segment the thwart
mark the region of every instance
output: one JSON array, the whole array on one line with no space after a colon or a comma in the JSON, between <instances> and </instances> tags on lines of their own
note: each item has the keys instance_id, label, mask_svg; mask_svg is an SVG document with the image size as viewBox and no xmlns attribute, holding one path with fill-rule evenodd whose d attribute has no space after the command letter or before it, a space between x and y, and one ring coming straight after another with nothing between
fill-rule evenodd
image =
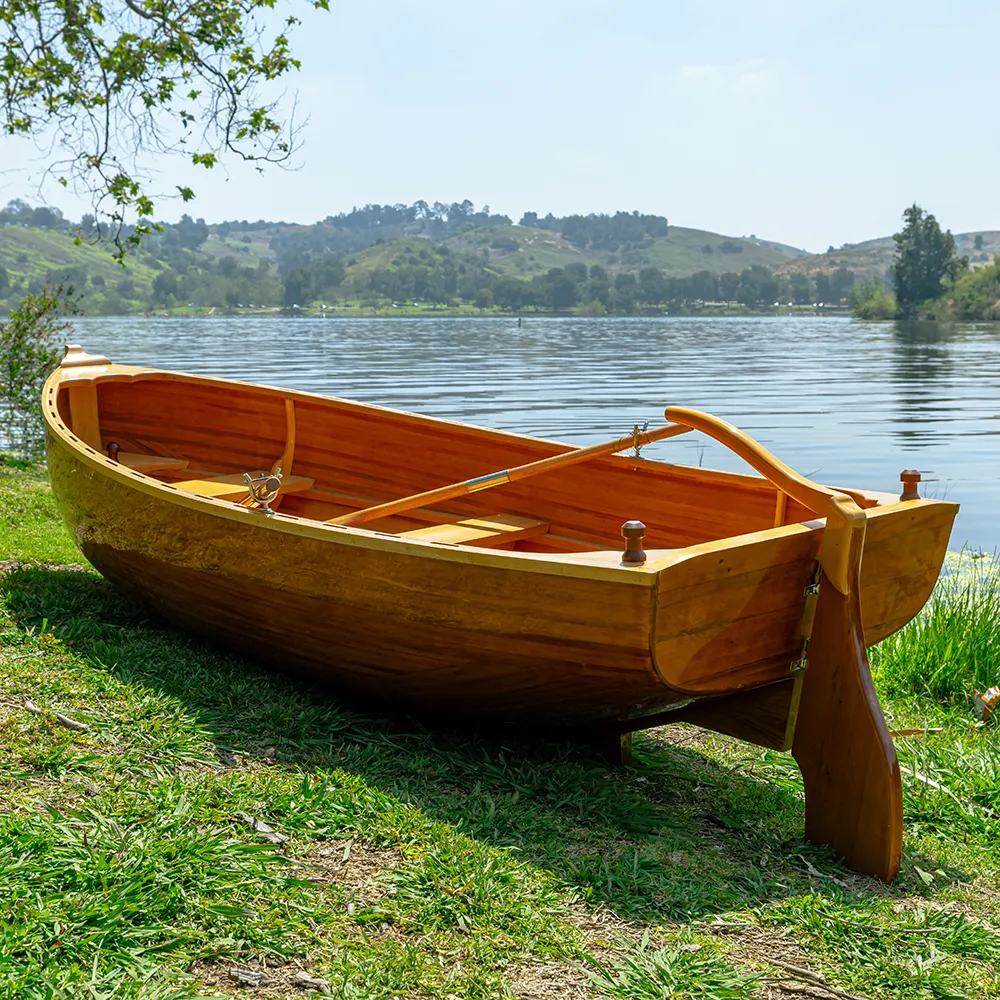
<instances>
[{"instance_id":1,"label":"thwart","mask_svg":"<svg viewBox=\"0 0 1000 1000\"><path fill-rule=\"evenodd\" d=\"M904 495L822 486L801 477L736 427L703 412L668 406L666 426L633 432L587 449L307 393L117 364L72 345L43 390L50 472L57 499L81 550L99 571L177 624L306 678L423 710L571 728L618 760L628 756L632 731L684 720L763 746L791 751L804 774L807 837L833 846L851 867L889 881L898 871L903 830L899 766L869 673L866 648L898 630L922 608L940 572L957 504L918 498L915 473L904 473ZM651 461L640 455L644 444L694 430L709 435L742 457L758 475L740 475Z\"/></svg>"}]
</instances>

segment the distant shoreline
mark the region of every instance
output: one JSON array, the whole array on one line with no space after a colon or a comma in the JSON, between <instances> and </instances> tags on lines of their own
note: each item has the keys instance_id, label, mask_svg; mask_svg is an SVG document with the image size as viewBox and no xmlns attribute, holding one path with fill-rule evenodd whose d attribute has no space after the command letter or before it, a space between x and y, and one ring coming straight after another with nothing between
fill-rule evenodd
<instances>
[{"instance_id":1,"label":"distant shoreline","mask_svg":"<svg viewBox=\"0 0 1000 1000\"><path fill-rule=\"evenodd\" d=\"M82 314L77 318L96 319L101 318L160 319L193 318L230 319L234 318L369 319L439 319L443 318L533 320L558 318L591 319L602 320L617 319L692 318L734 319L753 317L811 317L850 316L849 307L825 308L821 311L811 306L792 307L784 306L778 309L762 310L712 310L686 311L647 310L641 312L596 314L579 311L507 312L495 310L433 309L284 309L273 307L262 309L209 310L181 309L141 312L98 314Z\"/></svg>"}]
</instances>

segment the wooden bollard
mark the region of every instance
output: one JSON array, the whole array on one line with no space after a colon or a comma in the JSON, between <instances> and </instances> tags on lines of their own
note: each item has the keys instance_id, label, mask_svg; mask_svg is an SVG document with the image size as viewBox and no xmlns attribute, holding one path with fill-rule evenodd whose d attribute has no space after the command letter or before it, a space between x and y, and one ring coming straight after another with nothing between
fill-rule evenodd
<instances>
[{"instance_id":1,"label":"wooden bollard","mask_svg":"<svg viewBox=\"0 0 1000 1000\"><path fill-rule=\"evenodd\" d=\"M622 556L622 563L633 565L642 565L646 560L646 554L643 548L643 544L645 529L644 523L638 520L629 520L622 525L621 532L626 544L625 550Z\"/></svg>"},{"instance_id":2,"label":"wooden bollard","mask_svg":"<svg viewBox=\"0 0 1000 1000\"><path fill-rule=\"evenodd\" d=\"M900 480L903 485L903 491L900 496L900 501L906 501L920 499L918 491L918 485L922 479L919 470L907 469L900 474Z\"/></svg>"}]
</instances>

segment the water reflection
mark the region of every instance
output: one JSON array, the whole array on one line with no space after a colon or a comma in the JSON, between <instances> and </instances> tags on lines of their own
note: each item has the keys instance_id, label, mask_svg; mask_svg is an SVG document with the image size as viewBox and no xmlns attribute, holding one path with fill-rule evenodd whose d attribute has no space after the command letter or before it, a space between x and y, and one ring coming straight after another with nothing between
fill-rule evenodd
<instances>
[{"instance_id":1,"label":"water reflection","mask_svg":"<svg viewBox=\"0 0 1000 1000\"><path fill-rule=\"evenodd\" d=\"M891 419L897 425L895 433L905 448L916 448L947 432L945 425L949 422L950 399L947 386L954 370L954 359L949 347L955 334L954 325L928 322L896 322L894 331L892 359L892 373L896 388L898 411Z\"/></svg>"},{"instance_id":2,"label":"water reflection","mask_svg":"<svg viewBox=\"0 0 1000 1000\"><path fill-rule=\"evenodd\" d=\"M342 396L580 444L594 443L629 431L634 421L660 422L665 405L687 405L717 413L747 430L794 467L825 482L897 491L900 470L913 465L929 473L930 489L963 503L953 542L992 548L1000 545L1000 520L993 514L1000 496L1000 332L994 325L864 324L842 318L783 317L527 319L519 329L515 318L397 319L186 318L182 319L86 318L75 322L77 340L117 360L237 378ZM695 434L650 447L649 457L741 471L742 462L720 446Z\"/></svg>"}]
</instances>

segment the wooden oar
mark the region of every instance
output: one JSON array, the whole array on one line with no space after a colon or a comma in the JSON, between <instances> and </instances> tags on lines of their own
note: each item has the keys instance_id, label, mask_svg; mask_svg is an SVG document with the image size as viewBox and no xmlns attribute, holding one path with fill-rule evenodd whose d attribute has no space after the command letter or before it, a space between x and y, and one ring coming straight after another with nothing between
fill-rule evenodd
<instances>
[{"instance_id":1,"label":"wooden oar","mask_svg":"<svg viewBox=\"0 0 1000 1000\"><path fill-rule=\"evenodd\" d=\"M669 424L662 427L644 431L636 429L633 433L611 441L575 450L505 470L373 506L332 519L326 523L345 525L357 525L398 514L434 503L439 503L475 492L579 463L593 458L616 453L631 447L641 447L656 441L686 433L693 428L678 424Z\"/></svg>"}]
</instances>

